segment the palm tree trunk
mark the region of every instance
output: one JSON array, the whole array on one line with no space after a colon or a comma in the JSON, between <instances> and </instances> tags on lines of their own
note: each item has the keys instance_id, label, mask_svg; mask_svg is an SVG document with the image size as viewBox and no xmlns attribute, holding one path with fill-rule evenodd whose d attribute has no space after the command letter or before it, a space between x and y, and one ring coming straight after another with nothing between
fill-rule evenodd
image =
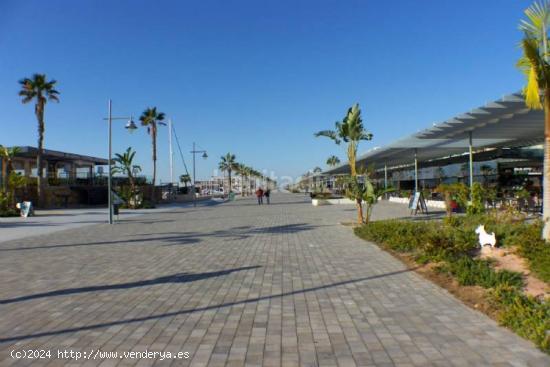
<instances>
[{"instance_id":1,"label":"palm tree trunk","mask_svg":"<svg viewBox=\"0 0 550 367\"><path fill-rule=\"evenodd\" d=\"M544 152L543 175L543 218L544 224L542 236L546 241L550 240L550 164L550 89L546 89L544 101L545 113L545 131Z\"/></svg>"},{"instance_id":2,"label":"palm tree trunk","mask_svg":"<svg viewBox=\"0 0 550 367\"><path fill-rule=\"evenodd\" d=\"M43 183L42 178L42 164L43 148L45 127L44 124L44 104L40 97L35 107L35 112L37 117L38 123L38 141L37 164L37 206L43 205L43 191L42 187Z\"/></svg>"},{"instance_id":3,"label":"palm tree trunk","mask_svg":"<svg viewBox=\"0 0 550 367\"><path fill-rule=\"evenodd\" d=\"M356 153L357 147L356 143L352 142L350 142L348 146L348 159L350 167L351 177L355 177L357 173L356 170Z\"/></svg>"},{"instance_id":4,"label":"palm tree trunk","mask_svg":"<svg viewBox=\"0 0 550 367\"><path fill-rule=\"evenodd\" d=\"M358 214L357 219L359 224L363 224L363 207L360 199L356 199L356 204L358 212L357 212Z\"/></svg>"},{"instance_id":5,"label":"palm tree trunk","mask_svg":"<svg viewBox=\"0 0 550 367\"><path fill-rule=\"evenodd\" d=\"M228 180L229 194L231 191L231 169L229 169L228 172Z\"/></svg>"},{"instance_id":6,"label":"palm tree trunk","mask_svg":"<svg viewBox=\"0 0 550 367\"><path fill-rule=\"evenodd\" d=\"M153 168L152 189L152 202L155 203L156 201L155 189L156 179L156 162L157 158L156 151L157 151L156 146L156 124L153 123L151 128L152 144L152 148Z\"/></svg>"}]
</instances>

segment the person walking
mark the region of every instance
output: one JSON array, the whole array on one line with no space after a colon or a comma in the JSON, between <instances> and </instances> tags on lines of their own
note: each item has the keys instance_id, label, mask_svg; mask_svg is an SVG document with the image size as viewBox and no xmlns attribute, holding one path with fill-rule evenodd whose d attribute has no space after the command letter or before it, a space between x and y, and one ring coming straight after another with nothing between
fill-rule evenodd
<instances>
[{"instance_id":1,"label":"person walking","mask_svg":"<svg viewBox=\"0 0 550 367\"><path fill-rule=\"evenodd\" d=\"M264 195L266 198L267 203L269 206L270 202L270 190L271 189L267 188L264 193Z\"/></svg>"},{"instance_id":2,"label":"person walking","mask_svg":"<svg viewBox=\"0 0 550 367\"><path fill-rule=\"evenodd\" d=\"M255 193L257 197L258 203L258 205L262 205L263 203L263 199L264 191L260 188L258 188Z\"/></svg>"}]
</instances>

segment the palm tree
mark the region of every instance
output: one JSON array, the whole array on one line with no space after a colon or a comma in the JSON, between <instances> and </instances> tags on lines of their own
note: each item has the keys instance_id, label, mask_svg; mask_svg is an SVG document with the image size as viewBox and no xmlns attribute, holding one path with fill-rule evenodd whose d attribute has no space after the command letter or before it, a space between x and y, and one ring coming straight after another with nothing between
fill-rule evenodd
<instances>
[{"instance_id":1,"label":"palm tree","mask_svg":"<svg viewBox=\"0 0 550 367\"><path fill-rule=\"evenodd\" d=\"M340 160L337 156L333 155L327 159L326 164L331 167L334 167L340 164Z\"/></svg>"},{"instance_id":2,"label":"palm tree","mask_svg":"<svg viewBox=\"0 0 550 367\"><path fill-rule=\"evenodd\" d=\"M361 116L361 111L358 104L356 104L349 108L346 115L341 122L335 122L335 130L325 130L315 133L315 137L326 137L332 140L338 145L340 145L342 141L348 144L347 151L348 161L352 178L355 179L357 175L356 162L357 148L360 141L364 140L368 141L372 139L372 134L370 133L364 128ZM362 200L363 200L361 196L356 196L356 204L358 211L358 220L361 224L363 221Z\"/></svg>"},{"instance_id":3,"label":"palm tree","mask_svg":"<svg viewBox=\"0 0 550 367\"><path fill-rule=\"evenodd\" d=\"M151 136L152 140L152 152L153 168L152 191L152 201L155 202L155 194L156 172L157 150L156 142L157 138L157 131L158 125L166 125L163 121L165 117L165 114L161 112L157 112L156 106L151 108L147 108L142 114L139 119L142 126L147 126L147 133Z\"/></svg>"},{"instance_id":4,"label":"palm tree","mask_svg":"<svg viewBox=\"0 0 550 367\"><path fill-rule=\"evenodd\" d=\"M253 182L254 184L254 190L257 186L257 180L262 176L260 172L258 170L251 168L250 176L255 178Z\"/></svg>"},{"instance_id":5,"label":"palm tree","mask_svg":"<svg viewBox=\"0 0 550 367\"><path fill-rule=\"evenodd\" d=\"M135 180L135 174L141 171L141 167L138 165L134 165L133 161L136 153L129 146L123 154L116 153L113 161L118 164L113 167L113 173L121 173L125 174L128 178L130 186L130 197L127 204L134 208L137 202L136 198L137 194L137 190Z\"/></svg>"},{"instance_id":6,"label":"palm tree","mask_svg":"<svg viewBox=\"0 0 550 367\"><path fill-rule=\"evenodd\" d=\"M230 193L232 190L231 183L232 185L231 178L231 173L238 168L238 164L236 161L236 157L235 155L228 152L226 155L221 157L221 160L219 164L219 169L223 171L228 171L229 191Z\"/></svg>"},{"instance_id":7,"label":"palm tree","mask_svg":"<svg viewBox=\"0 0 550 367\"><path fill-rule=\"evenodd\" d=\"M42 160L44 140L45 125L44 116L45 106L48 100L49 101L59 102L59 93L55 88L56 80L47 81L46 74L33 74L32 78L25 78L19 81L21 88L18 95L22 97L22 103L25 104L35 100L35 113L38 123L38 141L37 164L37 198L39 205L42 201Z\"/></svg>"},{"instance_id":8,"label":"palm tree","mask_svg":"<svg viewBox=\"0 0 550 367\"><path fill-rule=\"evenodd\" d=\"M347 152L351 175L356 177L356 157L358 144L362 140L372 140L372 134L366 131L363 125L361 117L361 111L358 104L356 104L349 108L347 113L342 122L335 122L335 130L326 130L320 131L315 134L316 137L326 137L331 139L338 145L340 145L342 141L348 144Z\"/></svg>"},{"instance_id":9,"label":"palm tree","mask_svg":"<svg viewBox=\"0 0 550 367\"><path fill-rule=\"evenodd\" d=\"M534 109L544 109L545 115L544 165L543 182L543 218L544 224L542 236L545 240L550 240L550 65L548 57L548 31L550 27L550 1L536 2L524 11L528 20L521 20L520 29L525 33L521 43L523 54L518 62L518 66L526 76L527 83L524 89L525 100L527 107Z\"/></svg>"},{"instance_id":10,"label":"palm tree","mask_svg":"<svg viewBox=\"0 0 550 367\"><path fill-rule=\"evenodd\" d=\"M237 171L241 176L241 192L242 196L246 195L250 188L250 181L251 171L252 169L244 164L240 163L239 162ZM246 186L247 188L245 191ZM245 184L246 181L246 185Z\"/></svg>"},{"instance_id":11,"label":"palm tree","mask_svg":"<svg viewBox=\"0 0 550 367\"><path fill-rule=\"evenodd\" d=\"M181 175L180 176L180 182L184 184L187 189L188 182L189 183L191 182L191 178L189 174L183 174Z\"/></svg>"}]
</instances>

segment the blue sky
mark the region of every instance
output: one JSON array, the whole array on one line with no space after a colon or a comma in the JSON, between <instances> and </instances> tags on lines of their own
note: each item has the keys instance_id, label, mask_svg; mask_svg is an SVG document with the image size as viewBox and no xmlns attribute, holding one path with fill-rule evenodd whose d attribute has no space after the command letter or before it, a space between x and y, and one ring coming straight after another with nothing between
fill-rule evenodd
<instances>
[{"instance_id":1,"label":"blue sky","mask_svg":"<svg viewBox=\"0 0 550 367\"><path fill-rule=\"evenodd\" d=\"M333 154L345 159L344 149L329 141L312 137L315 131L333 127L334 121L341 119L351 104L360 102L365 125L374 135L373 141L361 144L360 152L379 146L520 89L524 79L514 66L519 54L518 43L521 35L516 27L530 1L506 0L431 0L357 1L335 0L219 1L64 0L0 0L0 145L36 145L36 123L32 105L22 105L17 95L19 79L39 71L58 81L61 102L46 107L46 148L105 157L107 153L106 126L107 100L112 97L115 116L138 115L148 106L156 106L174 121L188 163L192 160L189 151L194 140L209 153L209 159L199 163L198 176L206 177L216 167L220 156L229 151L237 155L237 159L258 169L273 171L278 176L296 176L315 166L323 167L327 157ZM122 152L129 144L137 150L137 158L147 174L151 172L151 142L144 129L129 136L120 124L114 128L114 152ZM168 180L168 133L165 128L159 133L158 166L160 180ZM175 155L176 174L184 172L180 157Z\"/></svg>"}]
</instances>

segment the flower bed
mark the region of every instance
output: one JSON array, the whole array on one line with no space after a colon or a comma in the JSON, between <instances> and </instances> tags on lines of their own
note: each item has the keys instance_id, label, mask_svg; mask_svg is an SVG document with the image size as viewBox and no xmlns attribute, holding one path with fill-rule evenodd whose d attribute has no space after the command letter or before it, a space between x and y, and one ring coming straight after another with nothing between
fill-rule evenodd
<instances>
[{"instance_id":1,"label":"flower bed","mask_svg":"<svg viewBox=\"0 0 550 367\"><path fill-rule=\"evenodd\" d=\"M477 238L474 232L475 227L481 223L485 224L488 232L495 232L499 244L509 247L513 246L518 249L518 253L527 259L531 272L550 284L550 245L540 239L541 222L528 224L520 217L491 214L449 218L444 221L409 221L397 220L377 221L354 229L360 238L375 242L392 252L411 255L415 262L420 264L433 263L433 271L451 277L461 286L479 286L487 289L483 295L496 311L496 318L504 325L510 328L520 335L531 340L545 352L550 353L550 334L546 334L550 327L550 300L526 296L522 291L524 281L522 273L495 269L491 261L476 258Z\"/></svg>"}]
</instances>

